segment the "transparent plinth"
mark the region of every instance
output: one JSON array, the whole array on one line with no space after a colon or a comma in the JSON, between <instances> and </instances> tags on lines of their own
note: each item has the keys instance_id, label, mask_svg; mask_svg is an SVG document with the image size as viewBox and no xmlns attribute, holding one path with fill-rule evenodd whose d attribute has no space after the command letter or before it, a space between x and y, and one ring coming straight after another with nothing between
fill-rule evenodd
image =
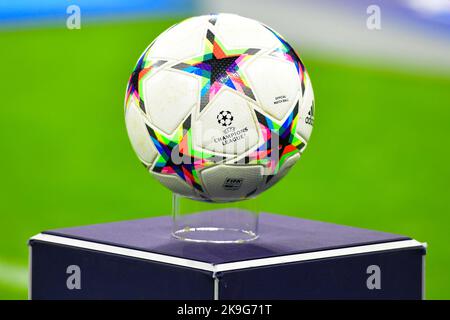
<instances>
[{"instance_id":1,"label":"transparent plinth","mask_svg":"<svg viewBox=\"0 0 450 320\"><path fill-rule=\"evenodd\" d=\"M175 238L186 241L218 243L239 243L252 241L258 238L258 232L259 204L258 198L250 199L240 201L221 203L217 203L194 200L179 195L174 193L172 206L173 222L172 234Z\"/></svg>"}]
</instances>

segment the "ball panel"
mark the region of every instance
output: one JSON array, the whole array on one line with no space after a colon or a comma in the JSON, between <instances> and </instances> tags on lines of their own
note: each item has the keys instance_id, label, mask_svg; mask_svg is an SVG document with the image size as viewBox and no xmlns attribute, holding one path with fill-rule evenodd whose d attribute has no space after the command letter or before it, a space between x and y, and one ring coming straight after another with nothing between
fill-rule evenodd
<instances>
[{"instance_id":1,"label":"ball panel","mask_svg":"<svg viewBox=\"0 0 450 320\"><path fill-rule=\"evenodd\" d=\"M222 90L207 107L193 126L193 131L196 143L202 148L213 152L236 155L243 153L257 144L258 140L258 131L247 100L234 91L226 89Z\"/></svg>"},{"instance_id":2,"label":"ball panel","mask_svg":"<svg viewBox=\"0 0 450 320\"><path fill-rule=\"evenodd\" d=\"M207 193L213 200L223 201L226 200L234 200L247 197L248 195L253 194L262 185L262 166L257 165L249 166L227 165L217 165L201 171L201 178Z\"/></svg>"},{"instance_id":3,"label":"ball panel","mask_svg":"<svg viewBox=\"0 0 450 320\"><path fill-rule=\"evenodd\" d=\"M154 177L162 184L168 188L175 193L188 197L194 198L198 197L198 196L193 188L187 184L187 183L177 176L173 175L162 174L154 172L151 172Z\"/></svg>"},{"instance_id":4,"label":"ball panel","mask_svg":"<svg viewBox=\"0 0 450 320\"><path fill-rule=\"evenodd\" d=\"M196 106L198 102L199 81L195 77L188 74L175 71L162 70L144 80L144 99L146 111L151 123L165 133L170 134L179 126L182 121Z\"/></svg>"},{"instance_id":5,"label":"ball panel","mask_svg":"<svg viewBox=\"0 0 450 320\"><path fill-rule=\"evenodd\" d=\"M131 144L136 153L140 160L148 165L152 163L158 154L158 153L150 138L144 121L144 117L142 113L135 103L134 99L130 100L130 101L126 110L125 118L126 126Z\"/></svg>"},{"instance_id":6,"label":"ball panel","mask_svg":"<svg viewBox=\"0 0 450 320\"><path fill-rule=\"evenodd\" d=\"M277 58L267 57L259 57L246 67L245 71L248 79L260 105L265 112L278 120L282 120L286 115L288 111L292 108L301 89L298 75L296 71L295 67L292 63Z\"/></svg>"},{"instance_id":7,"label":"ball panel","mask_svg":"<svg viewBox=\"0 0 450 320\"><path fill-rule=\"evenodd\" d=\"M270 179L267 182L262 189L266 190L270 188L282 179L290 170L300 158L300 153L296 153L288 158L283 164L279 170L276 175L275 175Z\"/></svg>"},{"instance_id":8,"label":"ball panel","mask_svg":"<svg viewBox=\"0 0 450 320\"><path fill-rule=\"evenodd\" d=\"M231 49L232 48L255 48L266 49L274 47L278 42L271 32L260 23L257 21L234 14L219 14L217 17L217 21L214 28L224 45Z\"/></svg>"},{"instance_id":9,"label":"ball panel","mask_svg":"<svg viewBox=\"0 0 450 320\"><path fill-rule=\"evenodd\" d=\"M314 95L312 85L308 74L305 78L306 80L305 93L301 103L301 107L299 111L299 120L297 124L297 130L296 128L297 133L307 141L309 140L313 128L314 122Z\"/></svg>"},{"instance_id":10,"label":"ball panel","mask_svg":"<svg viewBox=\"0 0 450 320\"><path fill-rule=\"evenodd\" d=\"M200 55L204 46L203 40L206 30L208 18L207 16L200 16L187 19L172 27L157 38L149 49L148 57L153 58L163 58L167 60L180 60Z\"/></svg>"}]
</instances>

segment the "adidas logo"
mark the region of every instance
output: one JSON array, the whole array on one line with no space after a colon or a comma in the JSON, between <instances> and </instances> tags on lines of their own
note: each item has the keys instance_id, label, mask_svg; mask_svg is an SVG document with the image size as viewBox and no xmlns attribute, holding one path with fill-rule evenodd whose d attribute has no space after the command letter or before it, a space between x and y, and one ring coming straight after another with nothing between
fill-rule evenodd
<instances>
[{"instance_id":1,"label":"adidas logo","mask_svg":"<svg viewBox=\"0 0 450 320\"><path fill-rule=\"evenodd\" d=\"M314 124L314 102L312 102L310 109L305 120L305 123L310 125L313 126Z\"/></svg>"}]
</instances>

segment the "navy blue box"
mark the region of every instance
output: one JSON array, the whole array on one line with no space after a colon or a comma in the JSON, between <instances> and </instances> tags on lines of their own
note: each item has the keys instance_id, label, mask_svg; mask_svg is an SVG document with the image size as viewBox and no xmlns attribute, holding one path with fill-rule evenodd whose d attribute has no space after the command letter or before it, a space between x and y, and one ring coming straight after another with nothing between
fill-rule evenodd
<instances>
[{"instance_id":1,"label":"navy blue box","mask_svg":"<svg viewBox=\"0 0 450 320\"><path fill-rule=\"evenodd\" d=\"M31 238L29 242L30 254L30 299L424 299L424 268L426 245L404 236L272 214L260 214L260 238L250 243L230 244L193 243L174 239L170 236L171 217L162 217L46 231Z\"/></svg>"}]
</instances>

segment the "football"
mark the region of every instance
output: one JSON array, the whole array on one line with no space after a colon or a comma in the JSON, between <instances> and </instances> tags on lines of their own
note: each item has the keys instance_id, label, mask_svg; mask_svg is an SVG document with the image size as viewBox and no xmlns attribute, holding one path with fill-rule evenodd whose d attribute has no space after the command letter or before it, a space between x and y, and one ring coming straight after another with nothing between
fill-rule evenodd
<instances>
[{"instance_id":1,"label":"football","mask_svg":"<svg viewBox=\"0 0 450 320\"><path fill-rule=\"evenodd\" d=\"M314 97L310 78L298 54L281 35L269 27L257 21L232 14L216 14L189 18L169 28L155 39L141 55L129 79L125 100L125 121L131 144L141 162L156 179L175 193L194 199L217 202L235 201L254 197L278 182L299 159L309 140L314 122Z\"/></svg>"}]
</instances>

